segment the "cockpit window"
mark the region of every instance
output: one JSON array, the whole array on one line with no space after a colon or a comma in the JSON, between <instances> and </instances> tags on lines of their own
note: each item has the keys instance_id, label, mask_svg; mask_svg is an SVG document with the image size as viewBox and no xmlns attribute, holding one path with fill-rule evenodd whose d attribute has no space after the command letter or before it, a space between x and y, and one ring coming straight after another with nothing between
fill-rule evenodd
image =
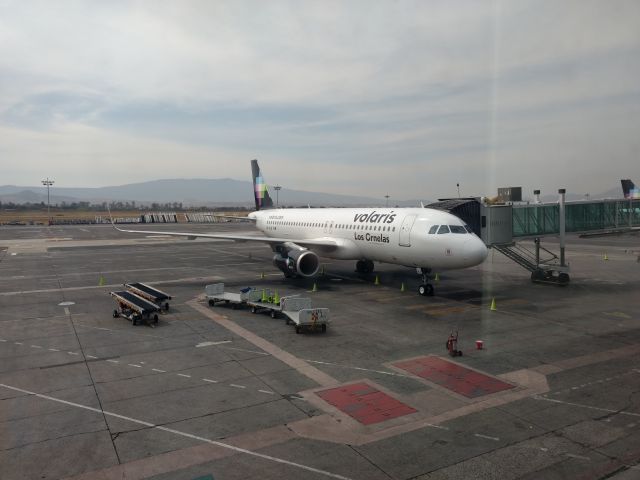
<instances>
[{"instance_id":1,"label":"cockpit window","mask_svg":"<svg viewBox=\"0 0 640 480\"><path fill-rule=\"evenodd\" d=\"M449 225L450 230L452 233L459 234L465 234L467 233L466 229L463 226L459 225Z\"/></svg>"},{"instance_id":2,"label":"cockpit window","mask_svg":"<svg viewBox=\"0 0 640 480\"><path fill-rule=\"evenodd\" d=\"M430 234L435 234L437 231L439 226L437 225L435 225L431 227L428 232Z\"/></svg>"},{"instance_id":3,"label":"cockpit window","mask_svg":"<svg viewBox=\"0 0 640 480\"><path fill-rule=\"evenodd\" d=\"M470 226L469 225L465 225L465 229L466 229L468 233L474 233Z\"/></svg>"},{"instance_id":4,"label":"cockpit window","mask_svg":"<svg viewBox=\"0 0 640 480\"><path fill-rule=\"evenodd\" d=\"M438 234L445 234L450 232L449 227L446 225L442 225L439 227Z\"/></svg>"}]
</instances>

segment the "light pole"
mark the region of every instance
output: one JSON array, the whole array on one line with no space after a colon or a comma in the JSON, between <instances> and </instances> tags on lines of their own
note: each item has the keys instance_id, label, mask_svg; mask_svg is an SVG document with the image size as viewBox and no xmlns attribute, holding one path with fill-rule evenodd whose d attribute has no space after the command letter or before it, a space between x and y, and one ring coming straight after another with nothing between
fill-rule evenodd
<instances>
[{"instance_id":1,"label":"light pole","mask_svg":"<svg viewBox=\"0 0 640 480\"><path fill-rule=\"evenodd\" d=\"M279 205L279 192L282 188L281 186L277 185L273 187L276 192L276 206L278 209Z\"/></svg>"},{"instance_id":2,"label":"light pole","mask_svg":"<svg viewBox=\"0 0 640 480\"><path fill-rule=\"evenodd\" d=\"M388 199L390 198L390 194L389 196L388 194L384 196L386 200L386 207L388 207Z\"/></svg>"},{"instance_id":3,"label":"light pole","mask_svg":"<svg viewBox=\"0 0 640 480\"><path fill-rule=\"evenodd\" d=\"M458 182L456 185L457 187L458 196L460 199L460 185Z\"/></svg>"},{"instance_id":4,"label":"light pole","mask_svg":"<svg viewBox=\"0 0 640 480\"><path fill-rule=\"evenodd\" d=\"M47 176L47 180L42 180L41 183L47 187L47 202L48 222L50 226L51 224L50 211L50 186L54 184L54 180L50 180Z\"/></svg>"}]
</instances>

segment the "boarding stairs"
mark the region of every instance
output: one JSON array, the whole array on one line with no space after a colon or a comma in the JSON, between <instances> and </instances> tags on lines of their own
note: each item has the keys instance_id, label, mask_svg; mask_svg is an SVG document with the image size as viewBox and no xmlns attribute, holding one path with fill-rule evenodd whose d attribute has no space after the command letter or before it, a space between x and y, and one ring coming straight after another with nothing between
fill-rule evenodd
<instances>
[{"instance_id":1,"label":"boarding stairs","mask_svg":"<svg viewBox=\"0 0 640 480\"><path fill-rule=\"evenodd\" d=\"M543 247L538 248L551 256L541 262L539 256L524 246L514 242L509 244L494 244L492 247L530 272L534 272L553 261L558 259L558 256Z\"/></svg>"}]
</instances>

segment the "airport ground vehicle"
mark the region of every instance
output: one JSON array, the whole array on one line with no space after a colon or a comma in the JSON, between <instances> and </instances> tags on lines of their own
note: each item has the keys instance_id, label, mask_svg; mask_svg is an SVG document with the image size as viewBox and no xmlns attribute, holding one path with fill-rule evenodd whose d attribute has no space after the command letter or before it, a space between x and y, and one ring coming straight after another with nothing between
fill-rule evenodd
<instances>
[{"instance_id":1,"label":"airport ground vehicle","mask_svg":"<svg viewBox=\"0 0 640 480\"><path fill-rule=\"evenodd\" d=\"M135 282L133 283L125 283L123 286L136 295L152 302L158 306L166 312L169 308L168 300L172 299L170 295L162 291L141 282Z\"/></svg>"},{"instance_id":2,"label":"airport ground vehicle","mask_svg":"<svg viewBox=\"0 0 640 480\"><path fill-rule=\"evenodd\" d=\"M121 316L128 319L135 325L142 321L155 324L158 322L158 313L161 308L149 301L129 291L124 291L110 292L110 295L117 301L118 307L113 312L113 317L117 318Z\"/></svg>"},{"instance_id":3,"label":"airport ground vehicle","mask_svg":"<svg viewBox=\"0 0 640 480\"><path fill-rule=\"evenodd\" d=\"M268 313L272 318L285 317L286 324L295 324L296 333L301 333L305 330L326 332L330 317L329 308L311 308L311 299L294 295L279 297L276 293L272 293L266 290L258 290L252 287L245 287L238 293L225 291L223 283L209 285L205 286L205 296L211 307L223 302L235 309L245 305L250 307L252 313Z\"/></svg>"}]
</instances>

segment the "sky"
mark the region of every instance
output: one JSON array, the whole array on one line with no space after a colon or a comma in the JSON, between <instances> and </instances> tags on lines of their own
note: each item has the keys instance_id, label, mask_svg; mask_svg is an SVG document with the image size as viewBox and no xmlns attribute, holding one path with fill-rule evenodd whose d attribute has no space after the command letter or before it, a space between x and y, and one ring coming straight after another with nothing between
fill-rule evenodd
<instances>
[{"instance_id":1,"label":"sky","mask_svg":"<svg viewBox=\"0 0 640 480\"><path fill-rule=\"evenodd\" d=\"M573 193L599 193L617 185L621 178L640 178L640 4L637 0L381 1L92 1L0 1L0 185L38 185L43 177L54 178L57 186L92 187L123 184L163 178L225 178L250 180L250 160L258 157L267 183L302 190L403 199L439 198L460 195L492 195L499 186L522 186L526 197L535 187L550 195L562 187Z\"/></svg>"}]
</instances>

